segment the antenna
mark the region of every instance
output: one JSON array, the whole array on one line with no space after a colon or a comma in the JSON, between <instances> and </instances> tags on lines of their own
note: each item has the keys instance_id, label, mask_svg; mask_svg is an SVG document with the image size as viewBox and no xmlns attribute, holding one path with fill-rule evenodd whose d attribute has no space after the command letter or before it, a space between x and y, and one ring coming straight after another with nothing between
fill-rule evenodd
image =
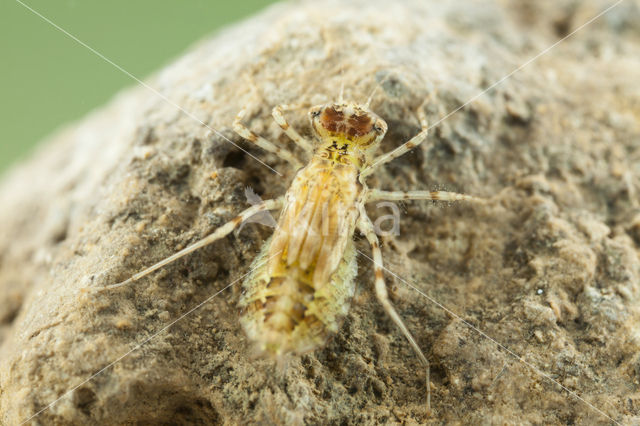
<instances>
[{"instance_id":1,"label":"antenna","mask_svg":"<svg viewBox=\"0 0 640 426\"><path fill-rule=\"evenodd\" d=\"M343 104L344 102L344 75L343 71L344 71L343 65L341 65L340 70L340 76L341 82L340 86L339 99L338 99L340 104Z\"/></svg>"},{"instance_id":2,"label":"antenna","mask_svg":"<svg viewBox=\"0 0 640 426\"><path fill-rule=\"evenodd\" d=\"M392 75L391 71L390 73L385 76L374 88L371 93L366 102L363 106L365 109L369 109L371 101L372 101L373 97L376 93L380 86L381 87Z\"/></svg>"}]
</instances>

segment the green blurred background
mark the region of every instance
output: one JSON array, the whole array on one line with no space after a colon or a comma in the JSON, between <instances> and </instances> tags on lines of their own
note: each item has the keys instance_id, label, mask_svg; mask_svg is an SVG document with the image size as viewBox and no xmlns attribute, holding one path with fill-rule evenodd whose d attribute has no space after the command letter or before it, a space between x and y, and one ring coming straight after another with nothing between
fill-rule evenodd
<instances>
[{"instance_id":1,"label":"green blurred background","mask_svg":"<svg viewBox=\"0 0 640 426\"><path fill-rule=\"evenodd\" d=\"M80 118L89 111L103 104L122 88L136 84L129 77L56 29L15 0L1 0L0 5L0 89L2 100L0 107L0 174L10 165L27 155L37 142L60 126ZM139 78L143 78L178 56L190 45L220 27L261 10L275 0L206 1L202 0L109 0L20 0Z\"/></svg>"}]
</instances>

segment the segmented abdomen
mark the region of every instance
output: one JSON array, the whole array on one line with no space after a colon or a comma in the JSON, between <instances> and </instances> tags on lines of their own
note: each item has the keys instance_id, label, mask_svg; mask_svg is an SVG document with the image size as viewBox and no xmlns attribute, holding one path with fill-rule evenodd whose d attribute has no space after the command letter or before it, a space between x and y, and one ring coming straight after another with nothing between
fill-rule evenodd
<instances>
[{"instance_id":1,"label":"segmented abdomen","mask_svg":"<svg viewBox=\"0 0 640 426\"><path fill-rule=\"evenodd\" d=\"M243 294L239 303L242 310L241 322L249 338L257 343L259 350L278 356L288 353L303 353L324 345L329 335L337 331L342 319L346 315L354 289L354 280L357 268L352 240L352 236L357 216L356 201L360 192L356 170L348 166L337 165L320 158L316 158L299 172L286 195L286 201L273 236L266 244L252 266L253 270L243 284Z\"/></svg>"},{"instance_id":2,"label":"segmented abdomen","mask_svg":"<svg viewBox=\"0 0 640 426\"><path fill-rule=\"evenodd\" d=\"M311 351L323 345L331 334L337 332L344 317L347 313L355 288L354 278L357 272L353 244L349 243L339 266L326 284L317 290L295 276L283 276L275 277L269 276L266 256L269 240L260 255L254 260L254 265L260 265L248 276L243 285L243 292L239 305L242 309L240 321L248 337L257 344L259 350L277 357L289 353L302 353Z\"/></svg>"}]
</instances>

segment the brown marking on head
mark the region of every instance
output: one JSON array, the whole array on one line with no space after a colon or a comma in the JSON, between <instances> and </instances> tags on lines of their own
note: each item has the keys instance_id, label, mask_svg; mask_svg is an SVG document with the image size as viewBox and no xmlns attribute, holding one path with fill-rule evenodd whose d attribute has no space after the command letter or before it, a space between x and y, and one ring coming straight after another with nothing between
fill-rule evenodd
<instances>
[{"instance_id":1,"label":"brown marking on head","mask_svg":"<svg viewBox=\"0 0 640 426\"><path fill-rule=\"evenodd\" d=\"M361 137L371 132L373 127L371 115L364 111L351 111L347 114L336 105L331 105L323 109L320 116L320 124L327 130L336 133L341 133L351 138Z\"/></svg>"},{"instance_id":2,"label":"brown marking on head","mask_svg":"<svg viewBox=\"0 0 640 426\"><path fill-rule=\"evenodd\" d=\"M371 115L365 111L359 110L348 110L348 113L341 109L341 105L333 105L324 107L320 115L320 123L327 131L335 133L342 133L351 139L360 137L370 133L373 128L373 121Z\"/></svg>"},{"instance_id":3,"label":"brown marking on head","mask_svg":"<svg viewBox=\"0 0 640 426\"><path fill-rule=\"evenodd\" d=\"M372 158L386 132L387 126L385 122L367 108L355 103L345 102L320 105L311 109L309 114L312 128L320 144L319 155L341 164L352 164L362 168Z\"/></svg>"},{"instance_id":4,"label":"brown marking on head","mask_svg":"<svg viewBox=\"0 0 640 426\"><path fill-rule=\"evenodd\" d=\"M370 116L365 114L359 115L353 115L348 118L348 128L347 132L350 136L355 137L359 137L365 135L371 131L373 126L372 121Z\"/></svg>"},{"instance_id":5,"label":"brown marking on head","mask_svg":"<svg viewBox=\"0 0 640 426\"><path fill-rule=\"evenodd\" d=\"M343 126L344 112L336 110L335 106L325 107L322 113L320 118L320 122L324 128L332 132L342 131Z\"/></svg>"}]
</instances>

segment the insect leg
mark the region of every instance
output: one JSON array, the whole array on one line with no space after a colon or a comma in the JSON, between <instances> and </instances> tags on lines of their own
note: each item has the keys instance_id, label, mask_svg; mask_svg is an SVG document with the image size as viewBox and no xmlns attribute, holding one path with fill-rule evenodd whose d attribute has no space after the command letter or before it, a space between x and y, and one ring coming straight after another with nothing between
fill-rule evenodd
<instances>
[{"instance_id":1,"label":"insect leg","mask_svg":"<svg viewBox=\"0 0 640 426\"><path fill-rule=\"evenodd\" d=\"M308 153L311 154L313 153L313 148L312 144L303 137L292 127L289 124L284 116L284 111L296 108L296 106L292 105L280 105L273 108L272 115L277 124L282 128L286 135L290 138Z\"/></svg>"},{"instance_id":2,"label":"insect leg","mask_svg":"<svg viewBox=\"0 0 640 426\"><path fill-rule=\"evenodd\" d=\"M426 101L418 108L417 113L421 126L422 130L416 135L408 141L389 152L381 155L374 159L371 165L369 166L361 172L361 177L363 178L371 174L374 170L382 165L387 163L398 157L399 157L418 146L426 140L429 128L424 107Z\"/></svg>"},{"instance_id":3,"label":"insect leg","mask_svg":"<svg viewBox=\"0 0 640 426\"><path fill-rule=\"evenodd\" d=\"M291 164L296 169L302 167L301 162L289 151L276 145L273 143L262 137L257 135L244 125L242 121L246 113L246 106L244 106L237 115L233 123L233 130L242 137L246 139L267 151L272 153Z\"/></svg>"},{"instance_id":4,"label":"insect leg","mask_svg":"<svg viewBox=\"0 0 640 426\"><path fill-rule=\"evenodd\" d=\"M226 236L247 219L259 212L269 210L280 208L285 197L280 197L276 199L266 200L259 204L257 204L246 209L230 221L218 228L211 234L205 237L199 241L185 248L157 263L137 273L125 281L115 284L106 286L98 290L112 289L123 286L136 281L162 267L200 248L210 244Z\"/></svg>"},{"instance_id":5,"label":"insect leg","mask_svg":"<svg viewBox=\"0 0 640 426\"><path fill-rule=\"evenodd\" d=\"M427 359L390 301L385 284L383 270L382 255L378 239L375 233L373 225L367 215L363 205L359 205L360 217L358 224L358 229L365 235L371 246L374 264L375 282L375 289L377 298L387 313L393 321L400 329L425 367L426 373L427 403L427 412L431 411L430 401L431 397L430 382L430 370L429 363Z\"/></svg>"},{"instance_id":6,"label":"insect leg","mask_svg":"<svg viewBox=\"0 0 640 426\"><path fill-rule=\"evenodd\" d=\"M384 191L376 189L371 189L367 197L365 202L381 201L422 200L455 201L465 201L484 202L484 199L468 195L458 193L443 191Z\"/></svg>"}]
</instances>

